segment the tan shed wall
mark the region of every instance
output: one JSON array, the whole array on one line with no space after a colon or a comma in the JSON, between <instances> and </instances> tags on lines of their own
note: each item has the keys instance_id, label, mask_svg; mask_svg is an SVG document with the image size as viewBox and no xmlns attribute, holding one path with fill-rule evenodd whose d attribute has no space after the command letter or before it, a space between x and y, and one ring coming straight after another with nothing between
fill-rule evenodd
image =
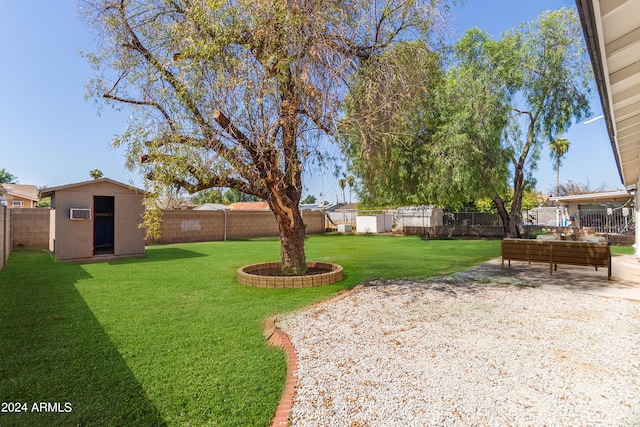
<instances>
[{"instance_id":1,"label":"tan shed wall","mask_svg":"<svg viewBox=\"0 0 640 427\"><path fill-rule=\"evenodd\" d=\"M54 253L55 251L55 238L53 230L55 230L55 225L56 211L53 209L50 210L49 221L49 230L50 230L48 238L48 248L50 252Z\"/></svg>"},{"instance_id":2,"label":"tan shed wall","mask_svg":"<svg viewBox=\"0 0 640 427\"><path fill-rule=\"evenodd\" d=\"M144 255L145 249L145 244L144 237L145 233L144 229L140 227L143 219L144 207L141 199L141 195L132 192L126 193L115 194L115 204L114 231L115 235L114 246L114 256L140 255Z\"/></svg>"},{"instance_id":3,"label":"tan shed wall","mask_svg":"<svg viewBox=\"0 0 640 427\"><path fill-rule=\"evenodd\" d=\"M55 210L55 227L52 228L54 236L53 248L56 258L60 260L79 260L93 257L93 220L73 220L69 219L70 208L93 209L93 196L109 196L115 198L114 229L114 256L135 255L144 255L144 231L137 226L142 222L142 207L141 196L126 188L107 182L100 182L95 184L90 184L56 191L52 205Z\"/></svg>"}]
</instances>

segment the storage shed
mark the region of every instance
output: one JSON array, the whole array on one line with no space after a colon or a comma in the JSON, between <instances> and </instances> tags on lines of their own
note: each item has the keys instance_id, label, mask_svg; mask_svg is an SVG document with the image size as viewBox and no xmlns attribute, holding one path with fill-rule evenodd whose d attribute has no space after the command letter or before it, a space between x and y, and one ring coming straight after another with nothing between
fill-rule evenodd
<instances>
[{"instance_id":1,"label":"storage shed","mask_svg":"<svg viewBox=\"0 0 640 427\"><path fill-rule=\"evenodd\" d=\"M393 220L393 216L389 214L379 214L375 215L356 216L356 233L384 233L392 231Z\"/></svg>"},{"instance_id":2,"label":"storage shed","mask_svg":"<svg viewBox=\"0 0 640 427\"><path fill-rule=\"evenodd\" d=\"M51 197L50 232L49 249L58 260L73 261L92 261L128 257L142 257L145 253L144 231L140 226L144 209L142 201L143 191L107 178L93 180L40 190L40 197Z\"/></svg>"},{"instance_id":3,"label":"storage shed","mask_svg":"<svg viewBox=\"0 0 640 427\"><path fill-rule=\"evenodd\" d=\"M443 209L432 205L424 205L420 206L407 206L398 208L396 212L397 220L396 228L403 229L406 227L434 227L443 225L443 221L444 213Z\"/></svg>"}]
</instances>

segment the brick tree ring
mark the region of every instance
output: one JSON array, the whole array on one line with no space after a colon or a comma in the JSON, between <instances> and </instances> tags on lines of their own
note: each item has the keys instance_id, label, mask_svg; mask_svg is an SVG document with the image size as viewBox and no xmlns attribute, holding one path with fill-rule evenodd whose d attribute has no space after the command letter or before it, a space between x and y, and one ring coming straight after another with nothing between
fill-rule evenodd
<instances>
[{"instance_id":1,"label":"brick tree ring","mask_svg":"<svg viewBox=\"0 0 640 427\"><path fill-rule=\"evenodd\" d=\"M265 288L302 288L319 286L331 284L338 282L343 279L343 267L337 264L322 262L307 262L308 269L318 270L317 273L296 276L268 275L259 272L266 270L275 269L279 269L281 265L280 262L268 262L248 265L242 267L237 270L237 279L239 283L249 286Z\"/></svg>"}]
</instances>

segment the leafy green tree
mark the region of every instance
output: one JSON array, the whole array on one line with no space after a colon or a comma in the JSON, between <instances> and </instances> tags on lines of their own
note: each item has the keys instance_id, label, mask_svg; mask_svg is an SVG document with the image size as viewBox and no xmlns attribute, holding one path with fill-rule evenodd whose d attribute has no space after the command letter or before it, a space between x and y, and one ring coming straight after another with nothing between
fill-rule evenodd
<instances>
[{"instance_id":1,"label":"leafy green tree","mask_svg":"<svg viewBox=\"0 0 640 427\"><path fill-rule=\"evenodd\" d=\"M235 189L228 189L223 196L223 202L228 205L233 203L242 202L252 202L261 200L258 197L247 194Z\"/></svg>"},{"instance_id":2,"label":"leafy green tree","mask_svg":"<svg viewBox=\"0 0 640 427\"><path fill-rule=\"evenodd\" d=\"M307 195L307 197L300 203L307 204L312 204L316 203L316 197L312 195Z\"/></svg>"},{"instance_id":3,"label":"leafy green tree","mask_svg":"<svg viewBox=\"0 0 640 427\"><path fill-rule=\"evenodd\" d=\"M260 199L256 197L239 191L234 189L228 189L224 192L220 189L208 189L197 192L192 198L193 203L199 204L210 203L218 203L227 205L238 202L246 202L259 201Z\"/></svg>"},{"instance_id":4,"label":"leafy green tree","mask_svg":"<svg viewBox=\"0 0 640 427\"><path fill-rule=\"evenodd\" d=\"M90 84L90 94L108 103L128 105L132 109L128 130L116 139L115 145L128 145L129 166L134 168L137 158L144 162L139 167L148 181L149 194L156 194L162 186L176 185L192 193L211 188L231 188L267 201L276 218L280 230L282 269L287 275L306 272L303 220L298 207L303 187L301 177L305 162L317 153L324 134L333 134L343 92L344 83L361 62L381 54L398 39L425 32L435 15L435 0L400 1L395 0L338 2L327 0L313 1L293 0L214 2L197 2L186 0L85 0L83 4L89 20L100 33L100 52L86 55L97 70L98 77ZM148 223L158 218L157 211L149 210L146 219Z\"/></svg>"},{"instance_id":5,"label":"leafy green tree","mask_svg":"<svg viewBox=\"0 0 640 427\"><path fill-rule=\"evenodd\" d=\"M484 91L481 85L468 70L454 67L446 73L440 56L428 49L426 43L412 42L397 45L378 60L361 69L354 77L345 104L345 117L342 121L340 129L345 157L349 160L349 168L360 180L360 200L367 206L394 206L431 203L446 206L459 204L475 198L494 194L507 179L506 161L500 143L500 135L506 122L507 111L493 93ZM494 108L495 113L488 117L483 116L486 107Z\"/></svg>"},{"instance_id":6,"label":"leafy green tree","mask_svg":"<svg viewBox=\"0 0 640 427\"><path fill-rule=\"evenodd\" d=\"M541 203L541 194L531 189L527 189L523 191L522 206L522 210L531 210ZM475 201L474 204L477 209L482 212L497 213L497 208L492 197L485 197ZM499 195L503 200L507 209L510 209L513 202L513 194L509 188Z\"/></svg>"},{"instance_id":7,"label":"leafy green tree","mask_svg":"<svg viewBox=\"0 0 640 427\"><path fill-rule=\"evenodd\" d=\"M444 72L437 57L415 43L404 44L389 52L378 61L360 70L350 88L342 131L344 152L350 163L349 167L362 181L361 199L371 205L390 205L428 203L450 206L491 196L503 223L505 236L518 237L524 191L535 188L534 172L543 146L568 130L573 119L580 120L589 115L589 98L592 87L592 75L576 11L571 9L543 12L537 19L504 34L502 40L493 40L487 33L476 28L469 30L454 47L453 63ZM512 195L512 203L505 203L504 194Z\"/></svg>"},{"instance_id":8,"label":"leafy green tree","mask_svg":"<svg viewBox=\"0 0 640 427\"><path fill-rule=\"evenodd\" d=\"M3 169L0 169L0 184L16 184L17 182L17 177L8 172L5 168L1 168Z\"/></svg>"},{"instance_id":9,"label":"leafy green tree","mask_svg":"<svg viewBox=\"0 0 640 427\"><path fill-rule=\"evenodd\" d=\"M479 81L484 83L484 90L492 92L510 108L509 122L503 135L503 147L510 160L512 171L512 186L513 201L509 209L499 192L494 195L494 202L505 227L505 236L519 237L520 214L522 207L523 192L534 185L532 173L536 168L542 146L567 131L574 119L578 121L589 116L589 99L592 88L592 73L586 52L577 14L574 9L564 9L544 12L536 19L504 34L501 41L493 41L488 34L476 29L469 30L456 47L456 55L460 68L465 69ZM488 118L495 112L492 108L485 108L485 114Z\"/></svg>"},{"instance_id":10,"label":"leafy green tree","mask_svg":"<svg viewBox=\"0 0 640 427\"><path fill-rule=\"evenodd\" d=\"M35 206L37 208L43 208L50 207L51 205L51 199L50 197L46 197L41 199L40 199Z\"/></svg>"},{"instance_id":11,"label":"leafy green tree","mask_svg":"<svg viewBox=\"0 0 640 427\"><path fill-rule=\"evenodd\" d=\"M223 195L221 189L208 189L195 193L192 197L192 202L199 205L207 203L218 204L223 204Z\"/></svg>"}]
</instances>

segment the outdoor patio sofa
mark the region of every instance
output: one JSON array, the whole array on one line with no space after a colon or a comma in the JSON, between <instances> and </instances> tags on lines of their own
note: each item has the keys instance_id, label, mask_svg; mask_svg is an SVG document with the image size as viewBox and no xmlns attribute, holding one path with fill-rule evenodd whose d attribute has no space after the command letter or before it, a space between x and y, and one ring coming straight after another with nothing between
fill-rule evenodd
<instances>
[{"instance_id":1,"label":"outdoor patio sofa","mask_svg":"<svg viewBox=\"0 0 640 427\"><path fill-rule=\"evenodd\" d=\"M608 279L611 279L611 255L609 243L602 243L579 241L549 240L538 240L505 238L502 242L502 267L504 271L504 263L507 259L509 267L511 260L520 261L549 263L550 276L558 264L583 266L602 267L608 267Z\"/></svg>"}]
</instances>

